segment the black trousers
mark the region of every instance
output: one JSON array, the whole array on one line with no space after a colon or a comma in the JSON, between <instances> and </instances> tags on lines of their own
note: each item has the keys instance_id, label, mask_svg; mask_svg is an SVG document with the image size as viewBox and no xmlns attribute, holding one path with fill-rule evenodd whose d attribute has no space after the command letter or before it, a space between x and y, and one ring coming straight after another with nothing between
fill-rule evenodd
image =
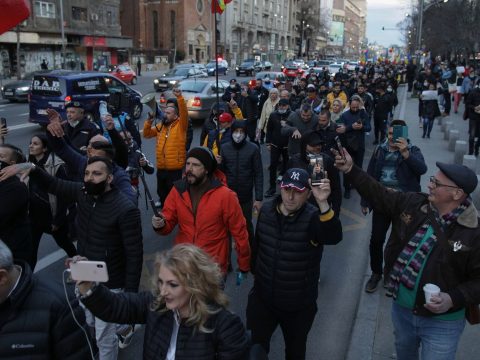
<instances>
[{"instance_id":1,"label":"black trousers","mask_svg":"<svg viewBox=\"0 0 480 360\"><path fill-rule=\"evenodd\" d=\"M391 223L391 218L384 214L377 211L373 210L372 219L372 229L369 248L370 252L370 265L372 273L379 274L383 274L383 245L385 241L386 235Z\"/></svg>"},{"instance_id":2,"label":"black trousers","mask_svg":"<svg viewBox=\"0 0 480 360\"><path fill-rule=\"evenodd\" d=\"M287 169L287 164L289 160L288 148L280 148L272 145L270 152L270 159L269 178L270 188L276 189L277 170L280 164L280 157L282 158L282 162L280 172L281 176Z\"/></svg>"},{"instance_id":3,"label":"black trousers","mask_svg":"<svg viewBox=\"0 0 480 360\"><path fill-rule=\"evenodd\" d=\"M246 313L247 321L247 329L251 331L252 339L252 344L260 344L268 354L270 347L271 336L279 325L284 336L285 346L285 360L301 360L305 359L307 337L313 323L317 310L316 301L310 306L305 307L301 310L292 312L276 309L269 304L262 301L258 296L253 288L248 297L248 301Z\"/></svg>"},{"instance_id":4,"label":"black trousers","mask_svg":"<svg viewBox=\"0 0 480 360\"><path fill-rule=\"evenodd\" d=\"M414 79L413 78L409 78L407 79L408 85L408 92L411 92L412 91Z\"/></svg>"},{"instance_id":5,"label":"black trousers","mask_svg":"<svg viewBox=\"0 0 480 360\"><path fill-rule=\"evenodd\" d=\"M245 218L246 222L247 229L249 237L249 243L251 248L252 246L253 239L254 233L252 218L253 204L253 200L247 200L249 201L244 201L240 202L240 204L244 218Z\"/></svg>"},{"instance_id":6,"label":"black trousers","mask_svg":"<svg viewBox=\"0 0 480 360\"><path fill-rule=\"evenodd\" d=\"M51 231L51 224L31 224L32 247L33 251L33 264L36 264L37 260L37 255L40 242L42 235L45 233L52 235L52 236L59 247L63 249L69 257L77 256L77 251L71 240L69 236L69 229L68 222L64 222L56 231ZM34 269L32 267L32 272Z\"/></svg>"},{"instance_id":7,"label":"black trousers","mask_svg":"<svg viewBox=\"0 0 480 360\"><path fill-rule=\"evenodd\" d=\"M379 119L374 117L374 132L375 140L378 141L383 141L384 138L385 140L386 133L387 119Z\"/></svg>"},{"instance_id":8,"label":"black trousers","mask_svg":"<svg viewBox=\"0 0 480 360\"><path fill-rule=\"evenodd\" d=\"M365 149L363 148L356 151L352 150L352 149L347 147L347 150L351 156L354 163L356 165L361 168L362 168L363 164ZM350 190L352 184L348 181L346 176L344 176L343 179L343 185L345 190Z\"/></svg>"},{"instance_id":9,"label":"black trousers","mask_svg":"<svg viewBox=\"0 0 480 360\"><path fill-rule=\"evenodd\" d=\"M182 178L182 170L167 170L157 169L157 193L162 206L163 207L165 200L173 186L173 183L178 180Z\"/></svg>"}]
</instances>

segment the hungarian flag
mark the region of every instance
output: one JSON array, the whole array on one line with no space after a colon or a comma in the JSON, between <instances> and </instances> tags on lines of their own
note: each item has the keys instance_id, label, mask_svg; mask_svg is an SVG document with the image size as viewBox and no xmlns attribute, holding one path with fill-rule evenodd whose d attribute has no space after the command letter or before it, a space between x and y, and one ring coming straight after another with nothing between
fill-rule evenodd
<instances>
[{"instance_id":1,"label":"hungarian flag","mask_svg":"<svg viewBox=\"0 0 480 360\"><path fill-rule=\"evenodd\" d=\"M226 5L227 4L231 2L233 0L212 0L212 8L211 6L212 13L217 13L222 14L225 9Z\"/></svg>"}]
</instances>

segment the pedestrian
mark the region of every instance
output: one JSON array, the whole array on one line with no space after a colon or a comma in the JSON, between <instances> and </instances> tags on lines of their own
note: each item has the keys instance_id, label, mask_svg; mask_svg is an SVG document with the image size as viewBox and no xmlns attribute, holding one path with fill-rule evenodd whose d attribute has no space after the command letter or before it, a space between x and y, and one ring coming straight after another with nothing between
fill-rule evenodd
<instances>
[{"instance_id":1,"label":"pedestrian","mask_svg":"<svg viewBox=\"0 0 480 360\"><path fill-rule=\"evenodd\" d=\"M317 312L318 287L323 244L337 244L342 238L341 223L330 207L327 200L330 194L330 187L328 179L324 179L319 185L310 187L309 175L304 169L292 168L284 174L281 184L281 194L263 205L258 218L254 243L252 247L252 269L254 276L254 285L249 294L246 313L247 319L247 329L251 331L252 344L260 344L268 353L270 348L270 339L276 328L280 325L285 342L285 360L305 360L307 337ZM312 205L307 201L311 193L314 197L318 207Z\"/></svg>"},{"instance_id":2,"label":"pedestrian","mask_svg":"<svg viewBox=\"0 0 480 360\"><path fill-rule=\"evenodd\" d=\"M247 138L246 130L247 123L243 120L235 120L231 127L231 131L230 140L223 145L220 154L220 168L226 175L228 187L236 193L245 219L249 236L249 241L250 247L253 240L254 230L252 220L252 210L256 215L261 209L263 198L263 166L259 147L251 142Z\"/></svg>"},{"instance_id":3,"label":"pedestrian","mask_svg":"<svg viewBox=\"0 0 480 360\"><path fill-rule=\"evenodd\" d=\"M277 110L271 113L267 124L266 139L266 145L267 149L270 153L269 178L269 188L265 194L266 198L271 197L276 194L277 175L280 166L280 177L284 174L287 169L287 165L289 157L288 152L288 145L289 139L288 135L282 134L282 129L287 123L288 118L291 113L289 99L281 98L278 103Z\"/></svg>"},{"instance_id":4,"label":"pedestrian","mask_svg":"<svg viewBox=\"0 0 480 360\"><path fill-rule=\"evenodd\" d=\"M428 194L407 192L392 191L375 180L354 164L348 152L344 151L344 157L336 155L336 167L348 176L358 191L371 205L375 209L399 221L394 221L390 237L385 252L385 262L384 275L389 278L388 291L393 297L391 314L394 330L397 360L419 359L419 348L423 359L438 359L453 360L465 325L465 316L471 314L468 310L480 303L480 276L476 270L480 259L480 229L478 224L477 211L473 203L471 196L478 183L476 174L466 166L437 162L438 171L430 179ZM427 284L434 284L440 289L428 299L424 295L423 287Z\"/></svg>"},{"instance_id":5,"label":"pedestrian","mask_svg":"<svg viewBox=\"0 0 480 360\"><path fill-rule=\"evenodd\" d=\"M318 118L316 114L314 114L311 108L308 104L303 104L300 109L290 114L286 123L282 128L281 131L282 136L286 136L289 137L288 149L288 153L290 157L300 152L300 143L303 132L304 133L315 128L318 122Z\"/></svg>"},{"instance_id":6,"label":"pedestrian","mask_svg":"<svg viewBox=\"0 0 480 360\"><path fill-rule=\"evenodd\" d=\"M257 104L258 102L258 97L255 91L251 90L248 85L248 82L245 81L241 83L240 92L236 93L233 100L235 101L242 114L242 118L247 122L247 134L251 142L259 142L256 140L257 122L259 116ZM234 104L230 100L229 104ZM265 105L264 103L263 109L265 109ZM278 90L277 92L277 98L278 96Z\"/></svg>"},{"instance_id":7,"label":"pedestrian","mask_svg":"<svg viewBox=\"0 0 480 360\"><path fill-rule=\"evenodd\" d=\"M263 142L263 139L266 133L269 119L270 115L275 109L279 101L279 92L277 88L273 88L269 90L269 96L263 105L261 114L258 123L256 131L256 136L255 140Z\"/></svg>"},{"instance_id":8,"label":"pedestrian","mask_svg":"<svg viewBox=\"0 0 480 360\"><path fill-rule=\"evenodd\" d=\"M438 97L439 97L436 83L429 83L428 90L422 92L420 96L422 106L421 109L421 114L423 121L423 133L422 138L429 138L432 130L435 118L441 115L438 103Z\"/></svg>"},{"instance_id":9,"label":"pedestrian","mask_svg":"<svg viewBox=\"0 0 480 360\"><path fill-rule=\"evenodd\" d=\"M161 208L165 202L167 196L173 186L174 181L181 179L183 167L185 166L186 144L186 136L188 128L188 113L185 100L180 89L176 88L172 91L177 99L178 109L175 107L167 107L164 111L165 117L160 124L154 124L154 119L149 112L147 119L144 124L144 130L143 134L145 138L151 138L156 137L157 189L158 200L155 206Z\"/></svg>"},{"instance_id":10,"label":"pedestrian","mask_svg":"<svg viewBox=\"0 0 480 360\"><path fill-rule=\"evenodd\" d=\"M141 58L139 57L136 64L137 68L137 75L140 76L141 76L142 66Z\"/></svg>"},{"instance_id":11,"label":"pedestrian","mask_svg":"<svg viewBox=\"0 0 480 360\"><path fill-rule=\"evenodd\" d=\"M346 105L348 100L347 96L344 91L341 90L341 83L339 82L335 82L330 93L327 95L327 99L329 106L329 110L332 111L333 107L334 100L338 99L339 100L340 100L342 104L343 109Z\"/></svg>"},{"instance_id":12,"label":"pedestrian","mask_svg":"<svg viewBox=\"0 0 480 360\"><path fill-rule=\"evenodd\" d=\"M375 145L379 144L385 140L387 124L388 124L389 114L391 113L393 106L393 100L391 96L386 92L386 86L382 83L376 86L376 95L374 101L374 131L375 139L373 143Z\"/></svg>"},{"instance_id":13,"label":"pedestrian","mask_svg":"<svg viewBox=\"0 0 480 360\"><path fill-rule=\"evenodd\" d=\"M113 175L113 166L110 159L102 157L93 157L88 160L83 183L67 181L53 177L32 163L16 164L9 171L0 175L0 182L6 177L22 173L30 176L30 181L36 182L41 189L69 201L77 201L77 215L76 219L78 242L78 254L91 260L100 261L105 261L108 269L109 280L105 285L113 292L137 292L139 286L143 260L143 250L141 221L139 209L120 191L112 185ZM119 343L116 324L107 322L92 316L87 310L86 314L88 325L95 328L95 333L100 360L112 360L117 359Z\"/></svg>"},{"instance_id":14,"label":"pedestrian","mask_svg":"<svg viewBox=\"0 0 480 360\"><path fill-rule=\"evenodd\" d=\"M330 112L330 121L335 124L341 124L339 121L344 110L345 105L344 104L340 99L334 99L333 102Z\"/></svg>"},{"instance_id":15,"label":"pedestrian","mask_svg":"<svg viewBox=\"0 0 480 360\"><path fill-rule=\"evenodd\" d=\"M104 286L89 282L81 282L77 284L81 295L81 301L92 313L108 322L146 324L143 348L143 359L191 359L208 360L221 359L242 360L246 358L249 350L248 337L240 318L227 310L228 300L222 289L222 273L218 265L206 252L191 244L180 244L157 255L154 267L155 285L150 292L145 291L126 297L110 292Z\"/></svg>"},{"instance_id":16,"label":"pedestrian","mask_svg":"<svg viewBox=\"0 0 480 360\"><path fill-rule=\"evenodd\" d=\"M466 113L464 118L469 120L469 155L479 156L480 140L480 85L477 81L472 87L468 93L465 103Z\"/></svg>"},{"instance_id":17,"label":"pedestrian","mask_svg":"<svg viewBox=\"0 0 480 360\"><path fill-rule=\"evenodd\" d=\"M12 252L4 242L0 240L0 304L0 353L3 360L25 359L27 358L48 359L83 360L93 357L93 353L89 347L89 337L84 314L77 300L71 296L67 299L62 288L56 282L34 274L28 264L13 257Z\"/></svg>"},{"instance_id":18,"label":"pedestrian","mask_svg":"<svg viewBox=\"0 0 480 360\"><path fill-rule=\"evenodd\" d=\"M234 238L236 246L238 267L241 272L248 272L250 268L250 249L245 219L236 194L213 176L218 163L210 149L203 147L195 147L188 152L185 170L185 177L175 183L166 200L161 215L152 217L152 224L156 232L162 235L170 234L178 224L179 228L175 238L175 244L186 243L193 243L207 252L220 266L223 273L227 273L229 262L229 235Z\"/></svg>"},{"instance_id":19,"label":"pedestrian","mask_svg":"<svg viewBox=\"0 0 480 360\"><path fill-rule=\"evenodd\" d=\"M43 60L40 66L41 66L41 70L48 70L48 61L47 63L46 59L43 59Z\"/></svg>"},{"instance_id":20,"label":"pedestrian","mask_svg":"<svg viewBox=\"0 0 480 360\"><path fill-rule=\"evenodd\" d=\"M35 265L28 213L28 202L29 200L28 187L15 176L0 182L0 237L11 250L15 259L22 260L26 262L33 269ZM0 144L0 175L11 165L17 164L25 162L25 157L19 148L10 144Z\"/></svg>"},{"instance_id":21,"label":"pedestrian","mask_svg":"<svg viewBox=\"0 0 480 360\"><path fill-rule=\"evenodd\" d=\"M406 78L408 85L408 92L412 92L414 79L415 79L417 67L416 64L413 63L413 60L410 60L406 68Z\"/></svg>"},{"instance_id":22,"label":"pedestrian","mask_svg":"<svg viewBox=\"0 0 480 360\"><path fill-rule=\"evenodd\" d=\"M29 191L29 215L34 259L32 263L36 264L37 260L37 253L41 238L44 233L51 234L58 246L64 250L68 257L72 257L77 255L77 251L69 236L67 213L68 204L61 198L48 194L48 192L43 190L33 181L28 183ZM28 161L43 169L49 174L60 179L67 179L66 170L64 162L49 149L47 138L44 134L39 134L31 137L29 148L29 156Z\"/></svg>"},{"instance_id":23,"label":"pedestrian","mask_svg":"<svg viewBox=\"0 0 480 360\"><path fill-rule=\"evenodd\" d=\"M409 139L401 138L394 139L394 126L407 126L403 120L393 120L388 129L388 141L381 144L376 147L370 159L368 166L367 173L386 187L395 191L408 192L420 192L421 188L420 184L421 176L426 173L427 169L421 150L416 146L411 143ZM393 220L385 214L373 208L366 200L362 198L361 203L363 215L367 215L369 211L373 211L372 218L372 226L369 249L370 255L370 266L372 273L365 286L365 291L369 293L375 292L382 278L383 268L383 246L387 232ZM388 283L387 277L383 283Z\"/></svg>"}]
</instances>

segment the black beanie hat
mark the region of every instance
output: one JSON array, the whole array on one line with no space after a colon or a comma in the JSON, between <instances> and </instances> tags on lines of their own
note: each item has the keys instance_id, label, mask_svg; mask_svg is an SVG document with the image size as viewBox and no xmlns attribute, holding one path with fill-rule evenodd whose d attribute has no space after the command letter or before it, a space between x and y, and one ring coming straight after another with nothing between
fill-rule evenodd
<instances>
[{"instance_id":1,"label":"black beanie hat","mask_svg":"<svg viewBox=\"0 0 480 360\"><path fill-rule=\"evenodd\" d=\"M186 157L187 159L191 157L192 157L200 161L208 172L208 175L211 176L215 170L217 166L217 163L214 155L210 149L206 147L195 147L188 152Z\"/></svg>"}]
</instances>

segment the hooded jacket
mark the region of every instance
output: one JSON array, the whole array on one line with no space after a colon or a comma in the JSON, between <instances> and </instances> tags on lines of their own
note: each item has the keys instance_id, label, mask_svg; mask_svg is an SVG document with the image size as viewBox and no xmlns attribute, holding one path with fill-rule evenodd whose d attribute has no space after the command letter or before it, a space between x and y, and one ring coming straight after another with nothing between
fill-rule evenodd
<instances>
[{"instance_id":1,"label":"hooded jacket","mask_svg":"<svg viewBox=\"0 0 480 360\"><path fill-rule=\"evenodd\" d=\"M163 235L171 233L178 223L179 228L175 238L175 244L186 243L191 243L201 248L214 258L226 274L229 261L229 243L231 235L235 240L239 269L243 271L250 271L250 250L246 223L236 194L215 178L210 179L210 186L201 197L197 207L196 215L193 211L187 180L185 178L176 182L167 197L162 212L165 218L165 226L155 231Z\"/></svg>"}]
</instances>

